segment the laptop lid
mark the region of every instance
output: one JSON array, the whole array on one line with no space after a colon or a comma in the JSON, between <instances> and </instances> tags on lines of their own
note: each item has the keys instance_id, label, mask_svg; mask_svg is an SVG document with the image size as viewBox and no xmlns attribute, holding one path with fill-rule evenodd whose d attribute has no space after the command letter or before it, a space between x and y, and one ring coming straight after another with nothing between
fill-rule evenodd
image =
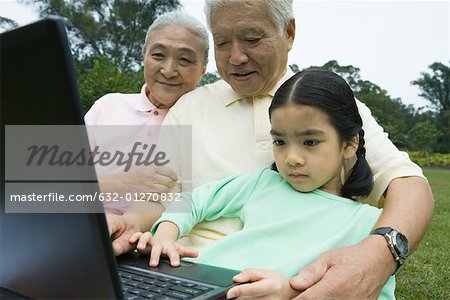
<instances>
[{"instance_id":1,"label":"laptop lid","mask_svg":"<svg viewBox=\"0 0 450 300\"><path fill-rule=\"evenodd\" d=\"M1 174L0 193L0 286L31 298L117 299L122 297L116 262L112 250L104 214L99 213L11 213L7 211L7 187L15 186L24 187L31 183L50 185L50 189L64 182L65 178L55 176L47 178L33 177L30 181L30 176L14 170L15 177L5 173L5 132L11 137L10 127L14 125L82 125L83 121L77 85L64 23L58 19L47 19L4 33L0 35L1 57L1 141L0 170ZM217 290L206 295L202 299L223 295L232 284L232 277L237 271L198 264L184 263L180 268L172 268L164 262L157 268L148 268L148 257L129 255L120 259L121 264L132 270L140 270L144 272L167 274L217 286ZM82 130L69 138L88 147L86 132ZM84 170L92 189L97 190L93 167ZM83 180L75 180L69 176L70 184L85 184ZM22 135L17 135L17 139L21 139ZM94 205L102 205L97 201Z\"/></svg>"},{"instance_id":2,"label":"laptop lid","mask_svg":"<svg viewBox=\"0 0 450 300\"><path fill-rule=\"evenodd\" d=\"M5 130L8 125L82 125L83 121L75 75L64 24L60 19L47 19L4 33L0 34L1 56L1 169L0 202L1 206L0 229L0 285L23 295L35 298L47 298L110 299L121 297L120 286L109 238L107 234L107 225L103 214L57 213L5 213L5 169ZM13 180L14 184L28 184L28 181ZM87 141L86 136L77 136L78 141ZM6 179L6 184L12 183Z\"/></svg>"}]
</instances>

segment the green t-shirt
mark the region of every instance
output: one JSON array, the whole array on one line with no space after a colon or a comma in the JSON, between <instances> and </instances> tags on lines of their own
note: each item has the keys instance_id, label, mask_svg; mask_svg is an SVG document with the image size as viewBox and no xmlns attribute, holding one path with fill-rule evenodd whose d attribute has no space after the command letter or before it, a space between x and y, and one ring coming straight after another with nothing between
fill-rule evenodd
<instances>
[{"instance_id":1,"label":"green t-shirt","mask_svg":"<svg viewBox=\"0 0 450 300\"><path fill-rule=\"evenodd\" d=\"M193 226L204 220L210 221L222 217L239 217L245 225L241 231L231 234L202 249L196 262L239 270L250 268L275 269L290 277L294 276L304 267L326 251L340 247L355 245L369 235L370 231L381 214L381 209L377 208L318 190L306 193L299 192L292 188L277 172L265 168L243 176L235 176L219 181L210 182L195 189L192 194L183 194L180 202L173 203L155 224L153 231L161 221L171 221L179 227L181 236L189 232ZM384 287L380 299L394 299L395 280L392 276Z\"/></svg>"}]
</instances>

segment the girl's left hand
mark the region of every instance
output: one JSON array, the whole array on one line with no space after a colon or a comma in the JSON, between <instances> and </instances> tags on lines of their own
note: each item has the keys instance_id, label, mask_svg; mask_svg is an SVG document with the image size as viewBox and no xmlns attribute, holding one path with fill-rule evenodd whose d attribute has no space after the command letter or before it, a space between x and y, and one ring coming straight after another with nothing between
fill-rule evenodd
<instances>
[{"instance_id":1,"label":"girl's left hand","mask_svg":"<svg viewBox=\"0 0 450 300\"><path fill-rule=\"evenodd\" d=\"M227 299L233 298L242 299L251 299L256 297L259 299L289 299L293 298L299 294L299 292L291 288L289 283L289 279L278 271L257 269L246 269L239 274L233 277L234 281L241 284L230 289L227 294Z\"/></svg>"}]
</instances>

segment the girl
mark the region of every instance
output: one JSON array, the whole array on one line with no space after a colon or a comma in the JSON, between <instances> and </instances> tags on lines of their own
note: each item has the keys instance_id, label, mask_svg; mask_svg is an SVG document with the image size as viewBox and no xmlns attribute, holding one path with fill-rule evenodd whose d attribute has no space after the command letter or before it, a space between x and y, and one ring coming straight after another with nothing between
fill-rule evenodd
<instances>
[{"instance_id":1,"label":"girl","mask_svg":"<svg viewBox=\"0 0 450 300\"><path fill-rule=\"evenodd\" d=\"M293 297L299 293L290 287L288 278L297 274L299 270L324 252L334 248L354 245L366 237L380 215L381 210L357 202L355 197L369 195L373 183L371 171L365 159L364 136L361 119L351 89L341 77L329 71L311 70L298 73L283 84L276 93L269 109L275 162L272 166L243 176L236 176L201 186L190 195L183 195L183 200L169 207L153 227L154 237L150 232L133 234L129 243L138 242L137 249L143 253L151 253L150 266L157 266L161 254L167 254L173 266L179 266L179 256L197 257L197 262L241 270L247 268L262 268L274 270L245 270L233 279L239 283L247 282L228 291L227 297L247 296L285 299ZM221 217L238 217L245 223L242 231L232 234L201 250L200 255L194 250L186 248L176 243L177 239L191 230L194 225L203 220L213 220ZM395 280L391 277L381 292L380 299L394 298ZM354 163L353 169L348 178L341 178L341 170L344 163Z\"/></svg>"}]
</instances>

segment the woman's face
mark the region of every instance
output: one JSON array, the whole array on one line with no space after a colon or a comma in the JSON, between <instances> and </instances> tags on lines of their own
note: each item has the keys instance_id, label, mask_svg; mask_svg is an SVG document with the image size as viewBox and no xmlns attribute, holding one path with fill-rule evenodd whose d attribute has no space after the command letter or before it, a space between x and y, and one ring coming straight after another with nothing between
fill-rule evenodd
<instances>
[{"instance_id":1,"label":"woman's face","mask_svg":"<svg viewBox=\"0 0 450 300\"><path fill-rule=\"evenodd\" d=\"M150 101L158 108L170 108L184 94L194 89L198 83L205 71L204 61L205 59L205 49L203 39L195 32L181 25L175 24L171 24L159 28L150 33L144 57L144 75L149 91L147 95Z\"/></svg>"}]
</instances>

